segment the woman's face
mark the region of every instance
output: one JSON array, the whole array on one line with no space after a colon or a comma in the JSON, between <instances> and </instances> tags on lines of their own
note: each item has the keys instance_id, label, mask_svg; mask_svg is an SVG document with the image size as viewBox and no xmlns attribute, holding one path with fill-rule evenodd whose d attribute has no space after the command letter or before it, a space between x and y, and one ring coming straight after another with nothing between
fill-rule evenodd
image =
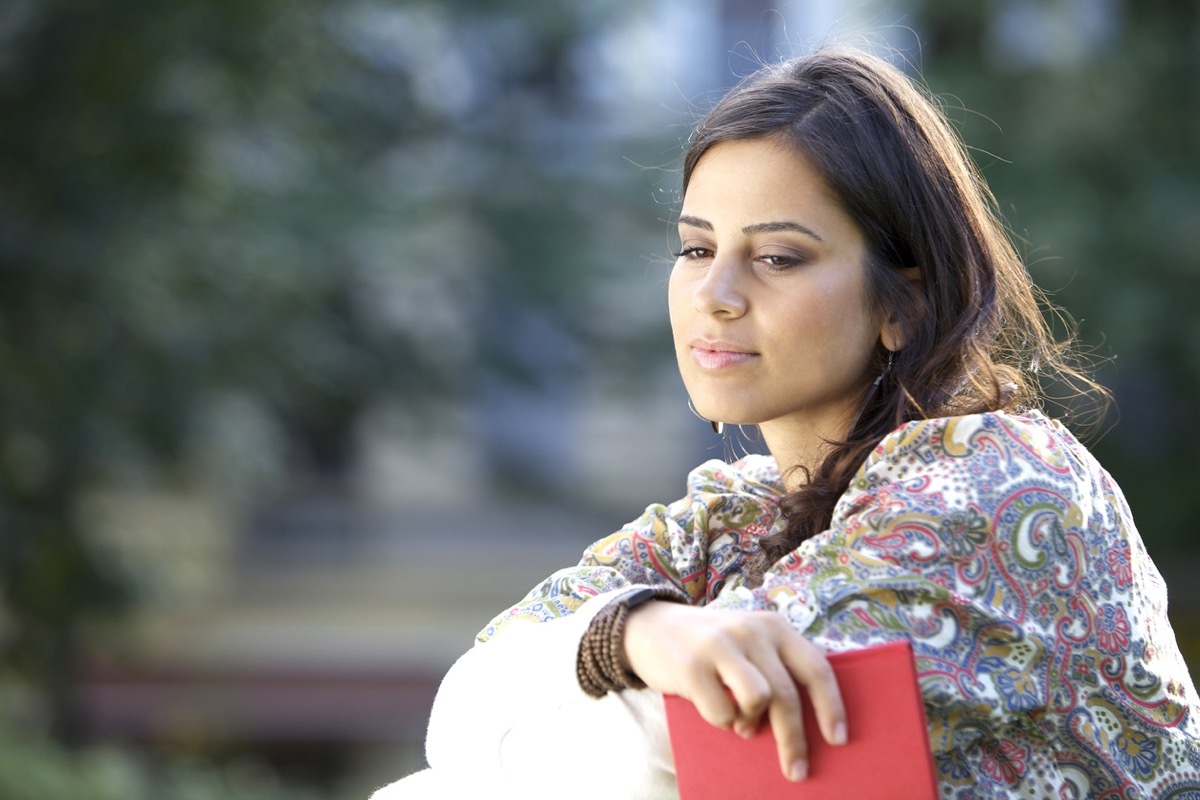
<instances>
[{"instance_id":1,"label":"woman's face","mask_svg":"<svg viewBox=\"0 0 1200 800\"><path fill-rule=\"evenodd\" d=\"M687 186L679 222L680 251L669 281L669 307L677 357L685 385L700 415L716 421L760 424L769 446L804 447L808 440L789 441L789 437L844 437L873 374L868 374L869 359L881 338L882 324L868 311L864 235L802 154L774 138L718 143L700 159Z\"/></svg>"}]
</instances>

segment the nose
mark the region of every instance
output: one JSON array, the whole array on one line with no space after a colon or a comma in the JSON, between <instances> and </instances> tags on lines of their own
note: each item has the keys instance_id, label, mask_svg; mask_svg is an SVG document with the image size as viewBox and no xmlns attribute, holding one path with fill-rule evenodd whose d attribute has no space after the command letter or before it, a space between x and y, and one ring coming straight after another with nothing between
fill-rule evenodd
<instances>
[{"instance_id":1,"label":"nose","mask_svg":"<svg viewBox=\"0 0 1200 800\"><path fill-rule=\"evenodd\" d=\"M742 284L743 276L741 265L735 258L718 256L713 261L696 287L693 296L693 307L698 311L709 316L738 317L745 313L748 301Z\"/></svg>"}]
</instances>

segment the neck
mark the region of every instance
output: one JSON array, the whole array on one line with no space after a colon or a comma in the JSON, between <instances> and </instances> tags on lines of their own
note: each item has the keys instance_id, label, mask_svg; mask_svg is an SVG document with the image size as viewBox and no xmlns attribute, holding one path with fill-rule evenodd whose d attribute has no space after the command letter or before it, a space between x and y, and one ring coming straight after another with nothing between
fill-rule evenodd
<instances>
[{"instance_id":1,"label":"neck","mask_svg":"<svg viewBox=\"0 0 1200 800\"><path fill-rule=\"evenodd\" d=\"M809 474L815 472L832 449L828 441L840 439L847 434L843 426L816 426L803 424L803 421L780 420L761 424L761 428L764 440L771 454L777 462L786 491L790 493L796 491L807 482Z\"/></svg>"}]
</instances>

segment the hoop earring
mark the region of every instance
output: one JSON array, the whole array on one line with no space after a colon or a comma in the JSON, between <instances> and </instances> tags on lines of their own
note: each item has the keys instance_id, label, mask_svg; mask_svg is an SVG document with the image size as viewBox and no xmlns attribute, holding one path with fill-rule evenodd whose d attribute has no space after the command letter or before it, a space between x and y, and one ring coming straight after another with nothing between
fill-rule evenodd
<instances>
[{"instance_id":1,"label":"hoop earring","mask_svg":"<svg viewBox=\"0 0 1200 800\"><path fill-rule=\"evenodd\" d=\"M698 413L689 397L686 405L693 415L702 420L709 422L714 433L719 436L723 435L725 427L724 422L709 420Z\"/></svg>"}]
</instances>

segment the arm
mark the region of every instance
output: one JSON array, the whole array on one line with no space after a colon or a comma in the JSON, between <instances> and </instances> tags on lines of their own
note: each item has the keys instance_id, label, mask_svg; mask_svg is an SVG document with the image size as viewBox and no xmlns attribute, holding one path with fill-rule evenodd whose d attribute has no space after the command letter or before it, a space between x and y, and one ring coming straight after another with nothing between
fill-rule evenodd
<instances>
[{"instance_id":1,"label":"arm","mask_svg":"<svg viewBox=\"0 0 1200 800\"><path fill-rule=\"evenodd\" d=\"M764 586L752 591L735 585L707 607L671 607L653 602L631 615L627 630L627 660L634 671L655 688L691 698L710 722L743 731L754 726L765 712L781 731L781 764L786 774L805 749L790 678L820 682L818 673L805 673L804 660L817 650L798 632L808 634L823 647L844 649L908 635L915 644L949 630L935 609L954 608L954 583L925 577L943 561L924 537L903 533L920 530L937 537L938 520L951 519L961 503L943 490L948 479L935 473L958 468L956 463L938 455L912 466L906 453L926 447L928 436L906 442L891 436L865 466L836 513L832 530L805 544L769 572ZM575 683L574 660L587 624L614 595L603 593L581 603L569 614L538 625L514 624L489 643L477 646L458 662L444 681L431 721L427 755L436 772L509 777L518 784L539 778L535 744L540 731L560 732L553 744L569 746L554 762L589 774L592 755L576 738L604 728L603 720L622 711L616 700L593 701ZM928 684L926 692L942 692L970 708L969 718L977 721L992 708L965 697L956 683L947 690ZM983 629L995 616L985 603L956 617L958 626ZM654 757L634 764L662 763L666 755L661 737L628 734ZM588 784L597 788L628 769L625 764ZM827 738L837 740L835 715L827 703ZM655 784L661 776L640 773L634 783ZM724 693L726 686L738 695L732 704ZM648 716L661 727L661 712ZM898 464L904 464L904 475L892 474ZM626 720L637 719L632 709L626 709ZM646 693L622 692L620 698Z\"/></svg>"},{"instance_id":2,"label":"arm","mask_svg":"<svg viewBox=\"0 0 1200 800\"><path fill-rule=\"evenodd\" d=\"M578 759L591 757L592 749L605 753L604 762L621 765L588 784L608 796L674 796L674 779L659 692L626 691L597 700L582 693L575 679L575 658L588 623L609 602L634 586L668 584L683 590L692 604L705 604L727 586L739 584L741 563L759 536L774 523L780 489L774 463L761 457L733 466L711 461L691 473L688 497L669 506L651 506L642 517L588 549L580 565L554 574L480 633L480 643L458 661L442 683L431 719L426 753L435 772L460 775L467 769L496 781L507 775L524 789L557 775L547 762L568 765L568 771L588 770ZM732 706L714 673L678 685L651 675L650 686L698 698L714 723L751 725L766 709L765 694L743 666L729 662L728 682L739 686L738 714L725 716ZM804 664L808 680L825 659L773 615L758 615L757 624L788 640L791 664ZM776 658L768 680L791 687L786 667ZM793 696L786 724L798 727L798 699ZM615 758L614 741L629 743L629 759ZM722 629L734 614L703 616ZM829 687L822 696L836 697L836 688L822 672ZM784 760L789 770L798 755L789 750Z\"/></svg>"},{"instance_id":3,"label":"arm","mask_svg":"<svg viewBox=\"0 0 1200 800\"><path fill-rule=\"evenodd\" d=\"M594 596L628 587L672 585L684 592L691 603L701 605L710 602L723 590L741 582L740 570L748 553L756 548L756 539L775 523L780 485L773 460L753 455L733 465L714 460L697 467L689 476L687 496L668 505L653 504L640 517L586 549L578 565L555 572L518 603L495 617L478 635L478 642L486 642L516 622L545 622L571 615Z\"/></svg>"},{"instance_id":4,"label":"arm","mask_svg":"<svg viewBox=\"0 0 1200 800\"><path fill-rule=\"evenodd\" d=\"M1166 622L1160 580L1147 559L1115 487L1066 431L998 414L912 424L886 438L864 466L836 510L831 529L803 545L769 571L763 586L753 590L735 586L706 608L676 608L715 619L714 610L739 611L744 619L779 618L823 648L842 650L905 637L915 646L939 780L955 796L1006 797L1027 787L1091 795L1134 784L1139 770L1162 769L1160 782L1174 774L1164 766L1196 752L1195 694ZM634 784L662 787L661 713L651 701L632 707L581 698L573 685L499 735L515 744L553 735L556 766L588 776L587 787L605 795L604 783L622 768L607 760L596 766L605 738L588 739L598 707L621 709L644 758ZM543 663L548 681L568 676L583 628L556 623L512 628L544 641L490 651L510 654L516 674ZM627 646L635 651L634 638L660 642L655 658L728 658L728 645L705 657L702 649L668 643L653 625L656 603L630 617ZM654 686L654 667L629 652L631 666ZM707 623L664 623L661 631L694 632ZM536 747L511 763L536 771ZM599 597L574 620L581 624L606 601ZM581 729L586 734L577 748L570 743ZM654 693L626 691L623 698ZM520 783L520 770L505 774Z\"/></svg>"},{"instance_id":5,"label":"arm","mask_svg":"<svg viewBox=\"0 0 1200 800\"><path fill-rule=\"evenodd\" d=\"M591 619L628 592L621 589L586 601L573 615L537 625L515 625L494 641L477 646L459 659L444 680L435 701L427 739L427 757L433 774L455 780L478 775L492 796L507 791L523 798L572 786L572 797L665 800L676 797L674 771L661 699L663 691L694 698L715 724L751 726L771 705L771 685L792 690L785 703L776 702L772 720L782 730L799 730L800 713L790 674L810 685L826 739L844 738L844 718L831 672L821 652L789 628L777 615L711 611L700 607L655 601L638 608L629 619L657 619L663 610L676 609L690 617L681 625L677 619L666 627L674 638L652 641L654 652L693 653L697 667L712 654L715 669L655 669L633 658L630 663L651 688L610 693L599 699L584 694L576 678L576 656ZM805 753L789 749L781 755L786 774L802 778L793 771ZM726 648L731 635L744 649ZM725 694L725 685L734 692L734 702Z\"/></svg>"},{"instance_id":6,"label":"arm","mask_svg":"<svg viewBox=\"0 0 1200 800\"><path fill-rule=\"evenodd\" d=\"M541 791L558 792L571 785L574 798L673 798L674 781L660 695L649 690L612 693L598 700L585 694L577 683L575 667L579 643L593 617L628 590L620 589L588 599L572 614L540 624L515 624L489 643L476 645L456 662L443 681L434 704L425 748L432 773L455 780L474 775L486 785L486 796L533 797Z\"/></svg>"},{"instance_id":7,"label":"arm","mask_svg":"<svg viewBox=\"0 0 1200 800\"><path fill-rule=\"evenodd\" d=\"M520 743L535 741L529 730L571 730L570 742L581 731L594 731L616 705L613 700L595 701L585 697L575 682L574 660L588 623L615 594L602 591L610 580L618 594L631 578L652 581L673 554L692 554L700 542L676 534L695 529L691 502L671 515L653 507L638 523L593 546L580 567L558 573L502 618L504 632L464 655L445 678L432 714L427 751L433 769L460 774L469 769L485 775L537 780L513 766L532 763L520 750ZM753 729L765 712L781 731L781 766L787 775L806 750L791 678L820 683L820 673L805 669L808 662L826 666L818 651L796 632L811 628L812 616L799 626L794 614L780 615L778 602L791 597L791 606L814 606L803 567L778 576L770 591L747 592L731 580L714 608L666 608L654 602L629 617L627 658L634 671L655 688L691 698L710 722L742 731ZM825 706L826 738L838 740L835 700ZM586 749L574 748L564 762L586 771ZM644 742L659 762L666 755L661 742ZM702 506L706 520L720 505L720 501ZM868 508L845 515L848 525ZM735 690L736 702L730 703L724 687ZM694 612L685 623L679 619L683 612ZM697 572L674 569L675 575ZM566 608L556 615L558 602Z\"/></svg>"}]
</instances>

